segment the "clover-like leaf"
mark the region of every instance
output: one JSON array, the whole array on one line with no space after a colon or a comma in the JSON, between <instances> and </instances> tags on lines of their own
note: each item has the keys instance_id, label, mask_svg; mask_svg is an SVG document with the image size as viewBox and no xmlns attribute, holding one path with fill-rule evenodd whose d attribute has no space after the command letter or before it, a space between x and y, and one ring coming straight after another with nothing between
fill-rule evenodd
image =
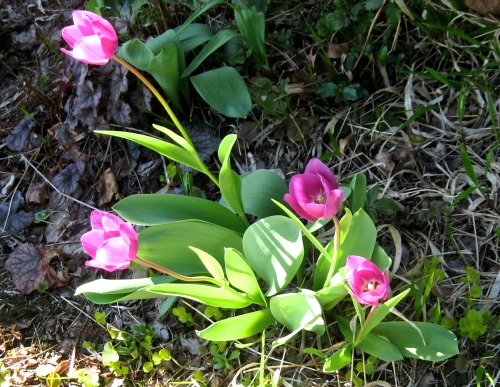
<instances>
[{"instance_id":1,"label":"clover-like leaf","mask_svg":"<svg viewBox=\"0 0 500 387\"><path fill-rule=\"evenodd\" d=\"M128 89L127 69L123 66L116 66L111 76L110 91L111 89L111 101L117 101L121 94L127 91Z\"/></svg>"},{"instance_id":2,"label":"clover-like leaf","mask_svg":"<svg viewBox=\"0 0 500 387\"><path fill-rule=\"evenodd\" d=\"M108 112L109 118L111 118L117 123L124 126L130 125L131 121L130 115L132 110L129 104L121 100L119 100L114 103L110 104Z\"/></svg>"},{"instance_id":3,"label":"clover-like leaf","mask_svg":"<svg viewBox=\"0 0 500 387\"><path fill-rule=\"evenodd\" d=\"M102 94L102 89L99 85L96 90L91 82L89 79L78 87L77 92L77 104L80 109L89 108L95 108L98 104Z\"/></svg>"}]
</instances>

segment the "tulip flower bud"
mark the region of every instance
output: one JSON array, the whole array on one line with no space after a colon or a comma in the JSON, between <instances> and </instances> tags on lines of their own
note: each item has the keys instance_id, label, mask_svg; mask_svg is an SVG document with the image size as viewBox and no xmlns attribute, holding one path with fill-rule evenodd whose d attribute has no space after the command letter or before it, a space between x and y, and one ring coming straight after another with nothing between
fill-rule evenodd
<instances>
[{"instance_id":1,"label":"tulip flower bud","mask_svg":"<svg viewBox=\"0 0 500 387\"><path fill-rule=\"evenodd\" d=\"M383 273L372 261L359 256L348 256L346 264L346 275L347 281L351 289L350 294L361 304L368 304L373 306L377 305L380 300L386 300L389 289L389 281L386 269Z\"/></svg>"},{"instance_id":2,"label":"tulip flower bud","mask_svg":"<svg viewBox=\"0 0 500 387\"><path fill-rule=\"evenodd\" d=\"M102 211L96 210L91 213L91 222L92 230L82 235L81 240L83 248L93 259L86 262L87 266L106 270L110 272L127 269L136 256L138 249L138 240L137 235L131 223L126 222L118 216Z\"/></svg>"}]
</instances>

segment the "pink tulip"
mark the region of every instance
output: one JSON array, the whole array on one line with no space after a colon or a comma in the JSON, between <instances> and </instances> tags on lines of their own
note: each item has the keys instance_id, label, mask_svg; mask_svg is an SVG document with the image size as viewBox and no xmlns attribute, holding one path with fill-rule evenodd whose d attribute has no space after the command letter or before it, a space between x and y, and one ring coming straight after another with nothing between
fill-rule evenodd
<instances>
[{"instance_id":1,"label":"pink tulip","mask_svg":"<svg viewBox=\"0 0 500 387\"><path fill-rule=\"evenodd\" d=\"M63 28L62 32L62 36L67 43L73 48L73 51L69 51L63 48L60 50L83 63L98 65L105 65L113 56L118 47L118 37L111 23L100 16L91 12L85 11L73 11L73 17L74 25Z\"/></svg>"},{"instance_id":2,"label":"pink tulip","mask_svg":"<svg viewBox=\"0 0 500 387\"><path fill-rule=\"evenodd\" d=\"M127 269L136 256L138 249L138 240L137 235L131 223L126 222L118 216L102 211L96 210L91 213L91 222L92 230L82 235L81 240L83 248L93 259L86 262L87 266L104 269L110 272Z\"/></svg>"},{"instance_id":3,"label":"pink tulip","mask_svg":"<svg viewBox=\"0 0 500 387\"><path fill-rule=\"evenodd\" d=\"M343 195L343 191L338 188L338 183L335 176L326 165L316 158L312 158L308 163L303 174L299 174L292 177L289 184L289 193L284 196L284 200L291 206L298 215L310 221L315 221L321 218L325 220L331 217L337 213L339 209Z\"/></svg>"},{"instance_id":4,"label":"pink tulip","mask_svg":"<svg viewBox=\"0 0 500 387\"><path fill-rule=\"evenodd\" d=\"M387 271L381 272L379 268L371 261L359 256L348 256L346 266L346 275L347 281L351 289L350 294L361 304L368 304L373 306L377 305L380 300L386 300L389 289L389 281Z\"/></svg>"}]
</instances>

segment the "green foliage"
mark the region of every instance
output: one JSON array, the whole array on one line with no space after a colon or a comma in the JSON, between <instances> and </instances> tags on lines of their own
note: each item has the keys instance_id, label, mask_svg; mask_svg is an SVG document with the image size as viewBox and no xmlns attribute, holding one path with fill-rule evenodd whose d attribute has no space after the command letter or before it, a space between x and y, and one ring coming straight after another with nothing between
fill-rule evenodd
<instances>
[{"instance_id":1,"label":"green foliage","mask_svg":"<svg viewBox=\"0 0 500 387\"><path fill-rule=\"evenodd\" d=\"M186 311L185 307L183 306L179 306L172 309L172 314L177 317L180 322L186 324L190 324L194 322L194 319L191 313Z\"/></svg>"},{"instance_id":2,"label":"green foliage","mask_svg":"<svg viewBox=\"0 0 500 387\"><path fill-rule=\"evenodd\" d=\"M478 311L474 310L469 310L465 317L460 318L459 323L460 336L470 338L471 340L475 340L486 332L486 325L482 313Z\"/></svg>"},{"instance_id":3,"label":"green foliage","mask_svg":"<svg viewBox=\"0 0 500 387\"><path fill-rule=\"evenodd\" d=\"M241 352L237 349L231 350L230 346L227 345L227 342L223 341L217 342L211 342L209 345L209 351L212 356L214 360L213 369L216 370L221 370L226 373L234 368L231 363L239 358Z\"/></svg>"},{"instance_id":4,"label":"green foliage","mask_svg":"<svg viewBox=\"0 0 500 387\"><path fill-rule=\"evenodd\" d=\"M11 375L10 371L6 368L4 363L0 361L0 387L6 387L10 386L10 383Z\"/></svg>"},{"instance_id":5,"label":"green foliage","mask_svg":"<svg viewBox=\"0 0 500 387\"><path fill-rule=\"evenodd\" d=\"M287 92L289 82L289 78L281 79L275 86L270 79L264 77L260 77L253 80L250 89L252 95L252 99L254 103L261 107L264 112L277 118L281 117L289 112L291 108L289 96Z\"/></svg>"},{"instance_id":6,"label":"green foliage","mask_svg":"<svg viewBox=\"0 0 500 387\"><path fill-rule=\"evenodd\" d=\"M440 262L438 257L431 257L433 258L424 260L422 277L417 279L413 279L411 295L412 294L414 298L414 307L417 317L421 316L424 307L431 293L433 287L437 282L441 281L445 278L445 274L443 270L439 268Z\"/></svg>"}]
</instances>

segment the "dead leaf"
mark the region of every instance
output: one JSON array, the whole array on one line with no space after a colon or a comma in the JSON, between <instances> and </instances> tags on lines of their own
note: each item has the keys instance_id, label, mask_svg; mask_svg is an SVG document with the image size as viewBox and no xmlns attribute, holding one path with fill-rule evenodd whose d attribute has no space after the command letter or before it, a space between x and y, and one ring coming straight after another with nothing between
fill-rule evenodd
<instances>
[{"instance_id":1,"label":"dead leaf","mask_svg":"<svg viewBox=\"0 0 500 387\"><path fill-rule=\"evenodd\" d=\"M500 15L500 0L465 0L464 2L466 6L472 10L477 12L482 15Z\"/></svg>"},{"instance_id":2,"label":"dead leaf","mask_svg":"<svg viewBox=\"0 0 500 387\"><path fill-rule=\"evenodd\" d=\"M312 47L308 56L311 63L311 66L314 70L315 66L315 63L317 54L313 54L313 52Z\"/></svg>"},{"instance_id":3,"label":"dead leaf","mask_svg":"<svg viewBox=\"0 0 500 387\"><path fill-rule=\"evenodd\" d=\"M17 290L26 295L32 293L38 286L43 281L47 283L49 287L61 287L68 283L70 278L65 267L62 266L62 258L56 248L43 251L41 246L36 246L30 243L26 243L17 247L9 256L5 263L5 267L13 276L13 282ZM57 271L50 264L54 261Z\"/></svg>"},{"instance_id":4,"label":"dead leaf","mask_svg":"<svg viewBox=\"0 0 500 387\"><path fill-rule=\"evenodd\" d=\"M100 177L100 189L101 193L99 201L99 206L110 203L115 197L119 190L115 174L114 173L111 168L107 168Z\"/></svg>"},{"instance_id":5,"label":"dead leaf","mask_svg":"<svg viewBox=\"0 0 500 387\"><path fill-rule=\"evenodd\" d=\"M47 187L45 183L43 182L33 180L30 184L26 193L25 198L27 203L31 203L42 204L49 199L49 192Z\"/></svg>"},{"instance_id":6,"label":"dead leaf","mask_svg":"<svg viewBox=\"0 0 500 387\"><path fill-rule=\"evenodd\" d=\"M60 172L53 178L52 183L62 192L66 194L72 194L78 189L79 185L79 181L85 169L85 162L81 159L74 163L70 164Z\"/></svg>"},{"instance_id":7,"label":"dead leaf","mask_svg":"<svg viewBox=\"0 0 500 387\"><path fill-rule=\"evenodd\" d=\"M34 121L27 116L25 116L14 128L10 134L6 137L5 142L8 148L12 151L16 151L21 152L30 150L35 148L39 146L40 140L36 138L32 131L37 125Z\"/></svg>"},{"instance_id":8,"label":"dead leaf","mask_svg":"<svg viewBox=\"0 0 500 387\"><path fill-rule=\"evenodd\" d=\"M334 59L338 59L342 57L342 55L347 54L349 50L349 46L348 43L339 43L341 44L334 43L330 43L328 47L327 54L329 58Z\"/></svg>"}]
</instances>

